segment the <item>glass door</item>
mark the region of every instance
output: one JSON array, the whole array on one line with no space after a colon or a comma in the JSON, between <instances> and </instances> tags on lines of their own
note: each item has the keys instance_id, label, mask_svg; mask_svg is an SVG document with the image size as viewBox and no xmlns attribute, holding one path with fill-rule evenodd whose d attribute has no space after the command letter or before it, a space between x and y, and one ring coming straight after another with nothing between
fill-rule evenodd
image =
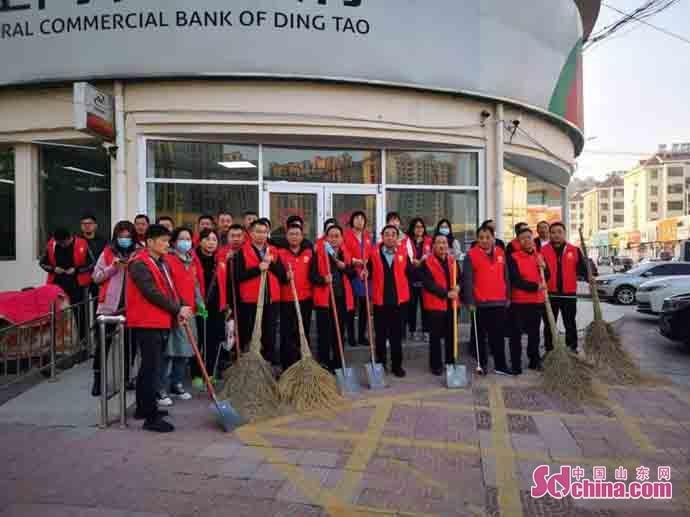
<instances>
[{"instance_id":1,"label":"glass door","mask_svg":"<svg viewBox=\"0 0 690 517\"><path fill-rule=\"evenodd\" d=\"M377 186L342 186L325 186L326 217L335 217L341 226L347 227L352 213L359 210L363 211L367 215L368 225L368 230L375 235L378 233L378 229L384 216L379 213L380 206L378 188Z\"/></svg>"},{"instance_id":2,"label":"glass door","mask_svg":"<svg viewBox=\"0 0 690 517\"><path fill-rule=\"evenodd\" d=\"M304 232L306 238L313 241L319 234L324 219L323 210L324 203L323 198L323 187L289 184L272 185L268 183L265 195L265 205L268 209L268 216L274 226L271 232L273 238L285 235L285 221L292 215L298 215L305 221Z\"/></svg>"}]
</instances>

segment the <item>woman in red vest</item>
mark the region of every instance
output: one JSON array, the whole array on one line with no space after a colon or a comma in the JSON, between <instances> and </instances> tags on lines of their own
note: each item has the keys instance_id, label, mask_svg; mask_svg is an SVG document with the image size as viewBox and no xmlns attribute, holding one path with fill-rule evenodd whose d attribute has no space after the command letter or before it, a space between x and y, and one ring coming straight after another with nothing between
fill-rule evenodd
<instances>
[{"instance_id":1,"label":"woman in red vest","mask_svg":"<svg viewBox=\"0 0 690 517\"><path fill-rule=\"evenodd\" d=\"M95 264L90 258L88 244L86 240L79 237L70 235L65 228L57 228L47 245L46 251L39 263L40 267L48 273L47 283L59 285L70 299L70 304L76 304L82 302L84 295L84 290L91 284L91 273Z\"/></svg>"},{"instance_id":2,"label":"woman in red vest","mask_svg":"<svg viewBox=\"0 0 690 517\"><path fill-rule=\"evenodd\" d=\"M349 341L351 346L368 345L367 332L367 324L365 292L365 287L360 275L372 252L373 246L373 240L371 234L366 230L367 218L365 212L357 210L350 215L349 228L344 230L343 245L352 258L353 265L358 274L352 280L353 293L355 297L355 308L351 317L347 323ZM358 323L357 339L355 335L354 316L356 312Z\"/></svg>"},{"instance_id":3,"label":"woman in red vest","mask_svg":"<svg viewBox=\"0 0 690 517\"><path fill-rule=\"evenodd\" d=\"M198 270L200 264L192 249L192 232L189 228L180 227L173 231L171 241L171 250L164 258L170 271L172 280L182 303L196 312L197 306L202 303L201 288L199 281ZM183 400L188 400L192 398L191 394L184 389L184 380L189 359L194 355L191 345L183 328L174 325L163 353L160 383L160 388L158 394L158 404L163 407L172 405L172 398ZM194 318L190 322L192 334L197 337L196 322Z\"/></svg>"},{"instance_id":4,"label":"woman in red vest","mask_svg":"<svg viewBox=\"0 0 690 517\"><path fill-rule=\"evenodd\" d=\"M445 364L453 364L454 358L453 300L459 300L460 284L460 272L458 264L449 253L448 239L442 234L436 234L433 240L432 254L425 260L420 270L424 289L422 294L424 306L428 312L430 331L430 368L433 375L440 376L443 372L443 361L441 347L441 339L445 341ZM455 267L456 286L452 286L452 271Z\"/></svg>"},{"instance_id":5,"label":"woman in red vest","mask_svg":"<svg viewBox=\"0 0 690 517\"><path fill-rule=\"evenodd\" d=\"M410 298L410 289L408 276L413 273L413 267L407 254L398 244L399 229L395 226L389 225L382 230L382 244L373 250L369 265L372 287L372 300L374 307L374 316L376 340L376 360L387 368L387 354L386 341L390 344L392 367L392 371L395 376L401 378L407 375L403 368L402 335L406 319L407 305Z\"/></svg>"},{"instance_id":6,"label":"woman in red vest","mask_svg":"<svg viewBox=\"0 0 690 517\"><path fill-rule=\"evenodd\" d=\"M479 354L478 361L485 375L487 371L488 361L488 353L485 342L487 337L494 359L494 366L497 374L510 374L506 365L504 331L507 311L507 307L510 303L510 285L505 253L502 248L496 246L494 231L490 226L481 226L477 232L477 245L472 247L465 257L463 267L463 300L472 315L476 317L478 334L476 338L479 344ZM474 349L474 341L470 344Z\"/></svg>"},{"instance_id":7,"label":"woman in red vest","mask_svg":"<svg viewBox=\"0 0 690 517\"><path fill-rule=\"evenodd\" d=\"M219 347L225 338L225 326L227 302L227 265L225 261L219 260L218 247L219 241L217 231L207 228L199 233L199 246L194 250L197 263L196 271L201 294L202 302L199 307L201 315L197 319L197 326L201 343L205 351L204 361L208 372L213 372ZM202 389L204 385L198 366L193 362L192 367L193 386Z\"/></svg>"},{"instance_id":8,"label":"woman in red vest","mask_svg":"<svg viewBox=\"0 0 690 517\"><path fill-rule=\"evenodd\" d=\"M128 264L135 250L134 237L136 233L134 225L129 221L120 221L115 225L112 236L112 240L104 249L98 259L94 269L92 279L99 288L97 314L110 316L124 313L125 303L125 284ZM97 346L93 362L94 380L91 392L92 396L101 396L101 346ZM129 380L130 353L129 332L125 332L124 336L125 340L124 350L125 358L125 378ZM115 324L106 324L106 357L109 351L112 340L112 334L115 329Z\"/></svg>"},{"instance_id":9,"label":"woman in red vest","mask_svg":"<svg viewBox=\"0 0 690 517\"><path fill-rule=\"evenodd\" d=\"M310 277L313 287L313 299L316 315L318 338L318 355L319 361L323 366L331 371L342 367L342 361L337 343L336 328L332 308L329 285L332 285L335 296L340 334L342 336L349 313L354 310L354 298L351 283L351 278L356 275L349 253L343 248L343 230L338 224L329 226L324 239L317 242L315 250L316 257L312 262Z\"/></svg>"},{"instance_id":10,"label":"woman in red vest","mask_svg":"<svg viewBox=\"0 0 690 517\"><path fill-rule=\"evenodd\" d=\"M237 275L241 305L240 311L242 315L240 329L240 337L243 342L243 348L246 349L250 342L255 320L260 287L260 276L263 271L267 271L267 280L265 292L262 326L262 354L265 360L275 365L279 364L275 357L275 327L279 310L280 294L280 287L287 279L284 267L280 260L277 247L268 244L269 227L264 220L256 219L250 226L250 238L236 256Z\"/></svg>"},{"instance_id":11,"label":"woman in red vest","mask_svg":"<svg viewBox=\"0 0 690 517\"><path fill-rule=\"evenodd\" d=\"M302 225L295 223L289 226L286 231L286 237L287 247L278 251L280 260L287 271L287 280L281 287L280 322L280 355L281 365L284 371L301 359L297 314L290 280L291 276L294 281L300 306L300 310L305 332L308 338L311 325L312 307L312 287L310 279L310 274L314 252L312 248L305 240Z\"/></svg>"},{"instance_id":12,"label":"woman in red vest","mask_svg":"<svg viewBox=\"0 0 690 517\"><path fill-rule=\"evenodd\" d=\"M174 426L163 419L167 412L159 410L156 403L156 394L158 390L160 379L161 356L174 323L187 321L194 316L191 307L182 304L172 281L169 269L164 259L169 247L170 233L161 225L151 225L147 230L146 238L147 248L136 254L129 263L125 298L127 325L132 331L132 338L141 355L141 364L137 379L136 407L135 418L145 419L144 429L157 432L170 432L174 430Z\"/></svg>"},{"instance_id":13,"label":"woman in red vest","mask_svg":"<svg viewBox=\"0 0 690 517\"><path fill-rule=\"evenodd\" d=\"M416 341L424 341L424 336L422 332L417 332L418 307L421 312L422 326L423 333L429 333L428 317L422 301L422 283L419 270L428 256L432 254L432 239L427 233L426 226L422 218L418 217L411 220L408 229L407 235L413 247L413 251L412 264L414 268L409 278L410 284L410 300L408 308L408 312L407 323L410 334Z\"/></svg>"},{"instance_id":14,"label":"woman in red vest","mask_svg":"<svg viewBox=\"0 0 690 517\"><path fill-rule=\"evenodd\" d=\"M544 274L548 282L549 276L549 271L541 255L536 251L532 231L527 227L523 227L518 234L518 239L521 249L513 253L508 260L509 267L511 290L511 313L512 319L510 345L512 374L519 376L522 372L522 334L526 333L528 337L528 345L527 352L530 369L542 370L541 360L539 354L540 328L544 307L546 286L542 282L540 268L544 268Z\"/></svg>"}]
</instances>

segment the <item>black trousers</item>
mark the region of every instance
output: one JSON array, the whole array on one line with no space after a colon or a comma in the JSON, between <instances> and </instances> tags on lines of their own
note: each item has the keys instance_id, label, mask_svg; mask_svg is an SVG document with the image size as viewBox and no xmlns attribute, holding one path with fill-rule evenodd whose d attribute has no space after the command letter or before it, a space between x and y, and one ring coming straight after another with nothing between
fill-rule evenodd
<instances>
[{"instance_id":1,"label":"black trousers","mask_svg":"<svg viewBox=\"0 0 690 517\"><path fill-rule=\"evenodd\" d=\"M277 358L275 352L275 334L277 322L277 318L279 314L279 304L276 303L264 304L263 310L262 329L262 346L261 353L265 360L274 365L278 364ZM250 344L256 318L257 304L243 304L240 312L242 319L246 323L243 330L241 330L242 347L243 351L247 351Z\"/></svg>"},{"instance_id":2,"label":"black trousers","mask_svg":"<svg viewBox=\"0 0 690 517\"><path fill-rule=\"evenodd\" d=\"M295 363L301 359L299 329L296 310L294 302L282 302L280 305L280 359L283 370L286 370ZM309 331L311 323L312 308L313 304L312 300L300 301L300 311L306 336L309 340Z\"/></svg>"},{"instance_id":3,"label":"black trousers","mask_svg":"<svg viewBox=\"0 0 690 517\"><path fill-rule=\"evenodd\" d=\"M479 345L479 356L478 361L482 368L486 370L488 363L488 356L487 341L492 354L494 358L494 368L503 370L506 369L505 346L505 340L504 336L507 317L507 311L505 307L478 307L476 312L477 324L477 337ZM476 356L476 345L474 341L470 344L474 347ZM474 332L474 324L472 328Z\"/></svg>"},{"instance_id":4,"label":"black trousers","mask_svg":"<svg viewBox=\"0 0 690 517\"><path fill-rule=\"evenodd\" d=\"M167 342L169 331L161 329L148 329L134 328L132 332L132 339L137 346L141 355L141 365L138 373L136 385L136 398L137 410L148 420L155 418L157 412L156 395L159 386L162 352Z\"/></svg>"},{"instance_id":5,"label":"black trousers","mask_svg":"<svg viewBox=\"0 0 690 517\"><path fill-rule=\"evenodd\" d=\"M219 364L226 364L229 358L227 353L223 349L218 357L218 349L220 345L225 339L225 317L224 313L217 310L209 310L207 321L200 317L196 318L198 341L198 345L204 359L205 367L209 376L213 375L217 356L219 359ZM191 359L190 368L192 377L202 377L201 371L195 358ZM204 342L205 344L205 356L204 353Z\"/></svg>"},{"instance_id":6,"label":"black trousers","mask_svg":"<svg viewBox=\"0 0 690 517\"><path fill-rule=\"evenodd\" d=\"M560 312L562 316L566 332L566 344L571 350L576 351L578 346L578 341L576 317L577 311L577 301L576 297L569 298L553 296L550 299L556 323ZM544 313L544 340L546 352L553 349L552 338L547 319Z\"/></svg>"},{"instance_id":7,"label":"black trousers","mask_svg":"<svg viewBox=\"0 0 690 517\"><path fill-rule=\"evenodd\" d=\"M539 361L540 327L544 309L543 304L519 304L513 303L510 308L512 324L512 334L510 340L511 366L515 370L522 371L522 334L528 334L528 340L527 355L531 364Z\"/></svg>"},{"instance_id":8,"label":"black trousers","mask_svg":"<svg viewBox=\"0 0 690 517\"><path fill-rule=\"evenodd\" d=\"M126 380L129 380L130 364L130 336L131 332L127 328L123 328L124 338L125 377ZM106 359L108 355L111 347L113 337L113 333L118 326L114 324L105 324L105 330L106 334L105 345ZM100 334L100 329L97 333L98 337L99 346L96 346L93 364L93 370L100 373L101 367L101 357Z\"/></svg>"},{"instance_id":9,"label":"black trousers","mask_svg":"<svg viewBox=\"0 0 690 517\"><path fill-rule=\"evenodd\" d=\"M445 344L445 364L454 364L454 359L453 355L454 351L453 313L451 309L447 311L429 311L428 317L430 328L430 369L435 370L442 369L444 362L441 347L441 339Z\"/></svg>"},{"instance_id":10,"label":"black trousers","mask_svg":"<svg viewBox=\"0 0 690 517\"><path fill-rule=\"evenodd\" d=\"M336 328L331 307L325 308L320 307L315 309L318 338L318 359L322 366L332 370L337 369L342 367L342 360L337 340ZM344 298L336 298L336 305L338 308L338 319L341 337L344 337L343 331L345 327L345 323L350 315L346 308L346 303Z\"/></svg>"},{"instance_id":11,"label":"black trousers","mask_svg":"<svg viewBox=\"0 0 690 517\"><path fill-rule=\"evenodd\" d=\"M348 338L350 346L357 346L357 344L368 344L367 333L366 297L355 297L355 311L350 312L347 322L347 328ZM355 335L355 313L357 316L357 335Z\"/></svg>"},{"instance_id":12,"label":"black trousers","mask_svg":"<svg viewBox=\"0 0 690 517\"><path fill-rule=\"evenodd\" d=\"M391 362L393 370L397 370L401 368L403 359L402 344L402 335L405 323L406 306L388 305L374 307L374 318L376 342L375 346L376 350L376 361L387 366L387 353L386 342L390 343L391 358Z\"/></svg>"},{"instance_id":13,"label":"black trousers","mask_svg":"<svg viewBox=\"0 0 690 517\"><path fill-rule=\"evenodd\" d=\"M422 287L416 287L412 286L410 289L410 300L408 306L408 311L407 324L409 332L412 333L417 332L418 308L421 313L422 327L422 332L429 332L428 315L423 306L422 293Z\"/></svg>"}]
</instances>

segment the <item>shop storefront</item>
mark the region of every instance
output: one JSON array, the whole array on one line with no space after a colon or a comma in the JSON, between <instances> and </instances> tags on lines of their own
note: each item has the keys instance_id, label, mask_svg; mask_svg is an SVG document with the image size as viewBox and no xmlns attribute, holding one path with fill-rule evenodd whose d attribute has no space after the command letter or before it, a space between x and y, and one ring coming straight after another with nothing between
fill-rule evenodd
<instances>
[{"instance_id":1,"label":"shop storefront","mask_svg":"<svg viewBox=\"0 0 690 517\"><path fill-rule=\"evenodd\" d=\"M502 235L518 220L562 219L565 189L582 146L581 47L599 11L569 0L515 4L506 0L438 1L432 8L423 2L308 1L239 0L230 7L224 0L205 0L193 6L182 0L151 0L143 7L130 2L42 2L26 0L11 9L0 8L0 22L14 28L3 32L0 61L13 64L0 70L0 234L0 291L38 284L44 278L35 263L50 232L60 225L77 232L79 217L86 212L95 214L105 235L113 222L140 213L172 216L178 224L192 225L200 214L255 210L278 225L293 213L305 218L309 235L315 237L325 218L333 216L344 222L354 209L366 210L372 229L381 230L388 211L400 211L404 224L419 214L431 229L442 216L452 220L454 233L463 245L471 241L478 222L486 218L496 219ZM85 80L112 99L116 135L110 142L75 129L73 84Z\"/></svg>"}]
</instances>

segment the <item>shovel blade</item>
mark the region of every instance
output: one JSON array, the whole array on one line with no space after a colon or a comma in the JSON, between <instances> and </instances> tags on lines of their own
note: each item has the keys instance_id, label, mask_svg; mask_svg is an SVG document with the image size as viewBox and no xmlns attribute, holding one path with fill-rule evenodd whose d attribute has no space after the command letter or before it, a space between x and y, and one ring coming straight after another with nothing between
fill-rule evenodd
<instances>
[{"instance_id":1,"label":"shovel blade","mask_svg":"<svg viewBox=\"0 0 690 517\"><path fill-rule=\"evenodd\" d=\"M336 377L338 386L342 394L355 394L360 392L360 384L355 372L352 368L342 368L336 370Z\"/></svg>"},{"instance_id":2,"label":"shovel blade","mask_svg":"<svg viewBox=\"0 0 690 517\"><path fill-rule=\"evenodd\" d=\"M245 421L237 411L225 400L220 401L217 400L209 407L213 410L225 432L231 432L236 428L244 425Z\"/></svg>"},{"instance_id":3,"label":"shovel blade","mask_svg":"<svg viewBox=\"0 0 690 517\"><path fill-rule=\"evenodd\" d=\"M464 387L468 384L466 367L463 365L446 365L446 387L449 389L459 389Z\"/></svg>"},{"instance_id":4,"label":"shovel blade","mask_svg":"<svg viewBox=\"0 0 690 517\"><path fill-rule=\"evenodd\" d=\"M365 364L365 370L370 389L375 390L382 389L386 388L385 371L382 364L378 363L374 363L370 362L370 363Z\"/></svg>"}]
</instances>

